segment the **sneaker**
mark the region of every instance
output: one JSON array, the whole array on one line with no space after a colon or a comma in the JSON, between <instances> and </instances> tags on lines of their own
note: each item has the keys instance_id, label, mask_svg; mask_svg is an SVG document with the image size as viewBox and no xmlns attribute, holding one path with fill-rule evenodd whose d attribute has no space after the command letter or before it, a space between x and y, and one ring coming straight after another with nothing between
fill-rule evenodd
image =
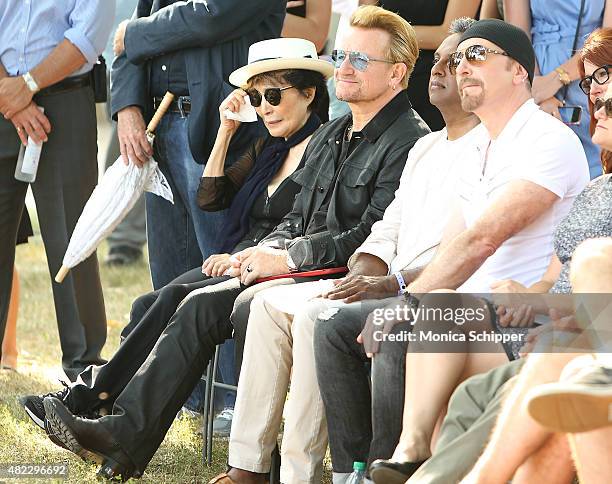
<instances>
[{"instance_id":1,"label":"sneaker","mask_svg":"<svg viewBox=\"0 0 612 484\"><path fill-rule=\"evenodd\" d=\"M234 408L225 408L222 412L217 415L213 421L213 435L220 437L229 437L231 429L234 412Z\"/></svg>"},{"instance_id":2,"label":"sneaker","mask_svg":"<svg viewBox=\"0 0 612 484\"><path fill-rule=\"evenodd\" d=\"M116 246L111 248L105 260L105 264L108 266L124 266L131 265L139 261L142 257L142 250L127 246L120 245L122 246Z\"/></svg>"},{"instance_id":3,"label":"sneaker","mask_svg":"<svg viewBox=\"0 0 612 484\"><path fill-rule=\"evenodd\" d=\"M42 429L45 430L45 412L43 404L44 398L49 396L54 397L62 401L69 395L69 387L65 382L60 381L64 387L62 390L41 395L30 395L19 397L18 400L28 415L34 423Z\"/></svg>"},{"instance_id":4,"label":"sneaker","mask_svg":"<svg viewBox=\"0 0 612 484\"><path fill-rule=\"evenodd\" d=\"M174 418L178 419L185 418L190 419L194 419L198 418L202 416L202 414L196 411L192 410L185 406L183 406L177 413L176 417Z\"/></svg>"},{"instance_id":5,"label":"sneaker","mask_svg":"<svg viewBox=\"0 0 612 484\"><path fill-rule=\"evenodd\" d=\"M542 425L555 431L569 433L584 432L607 426L612 425L612 367L607 367L595 363L585 367L566 380L554 383L540 385L532 389L527 396L528 411L533 418Z\"/></svg>"}]
</instances>

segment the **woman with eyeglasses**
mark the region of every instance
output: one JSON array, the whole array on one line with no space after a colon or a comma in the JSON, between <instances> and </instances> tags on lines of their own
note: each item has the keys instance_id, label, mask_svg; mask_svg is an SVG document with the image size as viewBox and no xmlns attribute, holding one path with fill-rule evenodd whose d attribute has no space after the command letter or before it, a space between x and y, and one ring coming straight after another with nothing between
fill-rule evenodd
<instances>
[{"instance_id":1,"label":"woman with eyeglasses","mask_svg":"<svg viewBox=\"0 0 612 484\"><path fill-rule=\"evenodd\" d=\"M584 75L580 82L581 88L589 94L589 110L592 115L591 128L593 142L602 150L601 158L604 175L593 180L575 200L568 214L555 230L553 242L554 252L550 265L541 280L529 287L512 280L498 281L492 285L491 292L524 294L535 293L568 294L572 292L569 276L569 269L574 250L585 240L601 237L612 237L612 117L612 84L608 75L608 64L612 65L612 28L601 28L590 34L578 56ZM403 431L391 460L375 461L370 468L371 478L378 484L392 484L406 481L431 454L434 429L456 387L464 380L492 368L485 365L486 360L476 352L469 353L462 359L458 353L449 356L445 365L439 360L435 368L417 365L418 353L410 353L410 345L406 360L407 368L417 368L418 378L406 371ZM537 310L530 306L524 305L516 308L497 306L497 317L500 327L526 328L533 325ZM424 395L421 390L423 381L436 382L435 390ZM514 358L519 358L518 345L514 352ZM504 375L510 377L513 372L505 371ZM529 343L527 352L532 348L533 343Z\"/></svg>"},{"instance_id":2,"label":"woman with eyeglasses","mask_svg":"<svg viewBox=\"0 0 612 484\"><path fill-rule=\"evenodd\" d=\"M531 37L536 57L536 75L534 79L532 93L535 101L544 111L548 112L570 126L580 138L589 162L591 178L598 176L601 172L599 161L599 148L592 142L589 132L588 107L577 83L581 75L579 71L581 62L577 53L580 49L586 36L599 27L612 27L612 0L515 0L511 2L506 1L505 20L522 28Z\"/></svg>"}]
</instances>

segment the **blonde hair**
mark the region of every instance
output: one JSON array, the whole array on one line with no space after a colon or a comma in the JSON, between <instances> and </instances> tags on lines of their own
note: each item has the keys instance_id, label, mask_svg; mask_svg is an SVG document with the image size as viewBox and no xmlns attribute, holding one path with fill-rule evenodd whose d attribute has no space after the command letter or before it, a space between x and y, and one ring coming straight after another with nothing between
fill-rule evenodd
<instances>
[{"instance_id":1,"label":"blonde hair","mask_svg":"<svg viewBox=\"0 0 612 484\"><path fill-rule=\"evenodd\" d=\"M351 17L350 22L351 27L367 29L378 29L387 32L390 36L390 40L387 57L392 62L405 64L407 68L406 74L401 84L403 89L407 89L409 79L419 54L419 50L415 30L407 21L397 14L377 6L362 6L355 11Z\"/></svg>"}]
</instances>

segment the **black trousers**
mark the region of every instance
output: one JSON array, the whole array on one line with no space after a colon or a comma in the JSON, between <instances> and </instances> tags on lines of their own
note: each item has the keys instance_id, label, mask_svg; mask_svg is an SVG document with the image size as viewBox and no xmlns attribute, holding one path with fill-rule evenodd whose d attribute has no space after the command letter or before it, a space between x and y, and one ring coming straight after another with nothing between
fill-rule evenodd
<instances>
[{"instance_id":1,"label":"black trousers","mask_svg":"<svg viewBox=\"0 0 612 484\"><path fill-rule=\"evenodd\" d=\"M130 323L131 331L111 360L101 367L89 369L81 375L80 381L72 386L68 403L73 411L81 413L108 406L112 413L99 419L99 423L107 429L130 457L138 470L143 472L163 440L177 413L201 377L217 346L233 336L232 313L235 304L243 309L242 314L248 322L247 308L256 292L280 284L294 282L286 279L267 282L244 288L237 279L228 277L204 279L197 268L160 290L142 297L133 304L132 316L135 320L144 311L138 324ZM197 281L179 284L180 279Z\"/></svg>"},{"instance_id":2,"label":"black trousers","mask_svg":"<svg viewBox=\"0 0 612 484\"><path fill-rule=\"evenodd\" d=\"M374 459L391 457L401 435L405 381L405 360L408 343L392 342L382 342L378 353L374 357L371 365L362 345L355 340L364 327L368 315L375 309L385 307L397 299L369 300L344 306L330 317L321 317L315 322L314 347L318 382L327 417L330 449L334 473L352 473L353 462L358 461L371 463ZM393 328L393 333L411 329L411 323L397 323Z\"/></svg>"},{"instance_id":3,"label":"black trousers","mask_svg":"<svg viewBox=\"0 0 612 484\"><path fill-rule=\"evenodd\" d=\"M71 387L69 398L70 407L75 413L84 414L104 408L111 410L115 400L138 370L153 348L159 337L168 324L182 300L193 291L225 281L228 277L211 278L202 274L199 267L179 277L163 288L146 294L135 300L132 306L129 323L121 333L122 342L115 354L106 364L99 366L91 366L79 374L77 381ZM100 393L105 396L104 400L99 399Z\"/></svg>"},{"instance_id":4,"label":"black trousers","mask_svg":"<svg viewBox=\"0 0 612 484\"><path fill-rule=\"evenodd\" d=\"M36 102L43 107L52 127L48 142L44 143L36 180L32 186L50 273L53 278L61 266L70 237L84 206L97 182L97 134L95 108L92 88L84 87L67 92L37 98ZM99 354L106 340L106 318L96 252L72 270L62 284L51 282L62 353L62 365L68 377L72 379L88 365L104 363ZM15 180L14 175L20 144L16 131L12 123L0 116L0 344L4 333L11 291L16 237L24 206L28 184Z\"/></svg>"}]
</instances>

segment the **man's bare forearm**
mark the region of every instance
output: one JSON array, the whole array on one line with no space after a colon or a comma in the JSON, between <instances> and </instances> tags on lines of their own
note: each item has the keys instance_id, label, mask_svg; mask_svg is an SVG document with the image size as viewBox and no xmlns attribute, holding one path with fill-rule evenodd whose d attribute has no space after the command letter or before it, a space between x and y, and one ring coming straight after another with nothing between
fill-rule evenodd
<instances>
[{"instance_id":1,"label":"man's bare forearm","mask_svg":"<svg viewBox=\"0 0 612 484\"><path fill-rule=\"evenodd\" d=\"M388 274L388 268L386 263L378 257L371 254L361 252L357 257L355 262L351 268L350 274L355 275L378 276L383 276Z\"/></svg>"},{"instance_id":2,"label":"man's bare forearm","mask_svg":"<svg viewBox=\"0 0 612 484\"><path fill-rule=\"evenodd\" d=\"M408 291L415 293L426 293L438 289L456 289L462 284L495 252L495 248L473 237L471 231L467 230L459 235L432 261L415 281L409 284Z\"/></svg>"},{"instance_id":3,"label":"man's bare forearm","mask_svg":"<svg viewBox=\"0 0 612 484\"><path fill-rule=\"evenodd\" d=\"M2 79L8 77L8 74L6 70L0 61L0 79Z\"/></svg>"},{"instance_id":4,"label":"man's bare forearm","mask_svg":"<svg viewBox=\"0 0 612 484\"><path fill-rule=\"evenodd\" d=\"M65 38L42 62L33 69L30 72L40 88L42 89L61 81L83 66L86 62L86 58L77 47Z\"/></svg>"}]
</instances>

